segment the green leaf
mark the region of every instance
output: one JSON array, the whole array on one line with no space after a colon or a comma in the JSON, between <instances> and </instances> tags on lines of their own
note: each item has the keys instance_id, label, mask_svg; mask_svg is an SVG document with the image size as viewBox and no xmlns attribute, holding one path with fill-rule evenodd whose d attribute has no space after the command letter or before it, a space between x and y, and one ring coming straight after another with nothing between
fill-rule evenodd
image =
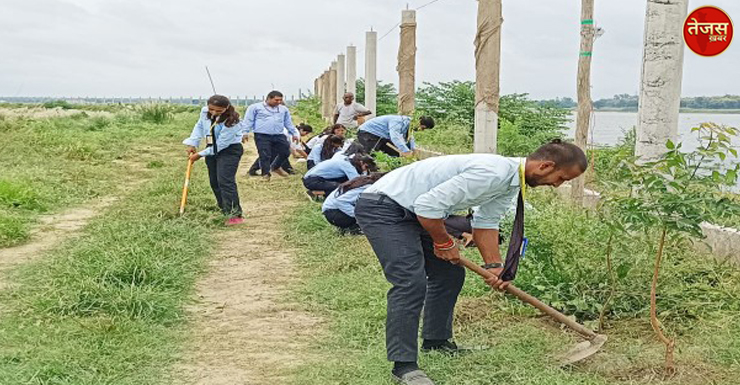
<instances>
[{"instance_id":1,"label":"green leaf","mask_svg":"<svg viewBox=\"0 0 740 385\"><path fill-rule=\"evenodd\" d=\"M671 150L675 149L675 145L672 140L668 139L666 143L666 147Z\"/></svg>"}]
</instances>

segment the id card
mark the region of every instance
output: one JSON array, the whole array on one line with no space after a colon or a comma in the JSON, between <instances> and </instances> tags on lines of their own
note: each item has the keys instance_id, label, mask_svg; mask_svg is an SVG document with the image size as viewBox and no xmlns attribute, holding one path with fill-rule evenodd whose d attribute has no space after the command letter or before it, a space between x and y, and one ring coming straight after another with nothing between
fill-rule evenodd
<instances>
[{"instance_id":1,"label":"id card","mask_svg":"<svg viewBox=\"0 0 740 385\"><path fill-rule=\"evenodd\" d=\"M213 144L213 137L211 135L207 135L206 138L206 145L208 146L212 146Z\"/></svg>"}]
</instances>

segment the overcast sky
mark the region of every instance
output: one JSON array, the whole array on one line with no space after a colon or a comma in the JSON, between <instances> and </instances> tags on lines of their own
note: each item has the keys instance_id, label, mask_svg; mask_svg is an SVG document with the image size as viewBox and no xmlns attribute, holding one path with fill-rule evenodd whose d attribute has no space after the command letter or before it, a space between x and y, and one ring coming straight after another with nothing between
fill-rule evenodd
<instances>
[{"instance_id":1,"label":"overcast sky","mask_svg":"<svg viewBox=\"0 0 740 385\"><path fill-rule=\"evenodd\" d=\"M399 22L407 1L393 0L198 0L0 0L0 96L207 96L211 91L203 66L209 65L219 94L261 96L274 87L290 95L313 87L313 81L349 43L358 46L358 76L363 76L365 31L372 27L383 35ZM502 93L527 92L535 98L574 97L579 43L580 0L504 0L501 83ZM474 80L473 42L475 31L477 2L473 0L440 0L417 12L417 85L423 81ZM607 31L595 44L592 72L593 98L603 98L619 93L638 93L646 0L596 0L595 21ZM735 41L723 55L706 59L686 50L683 85L683 96L740 94L740 42ZM396 83L395 63L400 31L396 28L378 43L378 79ZM740 23L740 0L712 0L711 5L720 6ZM416 8L431 0L408 0L409 7ZM708 3L690 0L689 11Z\"/></svg>"}]
</instances>

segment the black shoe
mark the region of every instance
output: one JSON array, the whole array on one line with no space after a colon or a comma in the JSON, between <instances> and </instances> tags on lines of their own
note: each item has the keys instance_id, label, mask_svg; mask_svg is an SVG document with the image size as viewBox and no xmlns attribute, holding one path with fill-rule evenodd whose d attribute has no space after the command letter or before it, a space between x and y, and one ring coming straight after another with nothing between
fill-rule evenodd
<instances>
[{"instance_id":1,"label":"black shoe","mask_svg":"<svg viewBox=\"0 0 740 385\"><path fill-rule=\"evenodd\" d=\"M452 341L446 340L442 342L425 340L422 345L421 351L426 353L433 352L437 352L448 355L453 356L471 353L474 349L470 349L458 347L456 343Z\"/></svg>"}]
</instances>

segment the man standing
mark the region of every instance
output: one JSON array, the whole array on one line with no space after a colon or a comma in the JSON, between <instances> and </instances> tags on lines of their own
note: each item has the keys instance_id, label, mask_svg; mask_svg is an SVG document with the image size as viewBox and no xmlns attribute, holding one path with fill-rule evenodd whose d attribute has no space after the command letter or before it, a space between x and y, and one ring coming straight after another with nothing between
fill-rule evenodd
<instances>
[{"instance_id":1,"label":"man standing","mask_svg":"<svg viewBox=\"0 0 740 385\"><path fill-rule=\"evenodd\" d=\"M261 171L264 179L269 181L272 171L281 176L288 176L287 172L280 167L290 157L290 145L283 131L286 127L294 142L298 142L300 138L299 134L292 122L289 110L283 104L283 94L278 91L271 91L264 102L252 104L247 109L245 115L245 134L254 131L255 143L258 151Z\"/></svg>"},{"instance_id":2,"label":"man standing","mask_svg":"<svg viewBox=\"0 0 740 385\"><path fill-rule=\"evenodd\" d=\"M355 129L358 125L358 118L360 118L372 114L372 112L361 104L354 101L354 93L348 92L344 94L343 99L344 103L336 106L334 110L334 124L340 124L349 129Z\"/></svg>"},{"instance_id":3,"label":"man standing","mask_svg":"<svg viewBox=\"0 0 740 385\"><path fill-rule=\"evenodd\" d=\"M411 118L407 116L393 115L385 115L370 120L360 126L357 139L360 144L364 146L367 152L381 151L391 156L411 156L415 147L415 143L413 138L410 134L411 128ZM430 129L434 127L434 120L430 117L419 117L419 130Z\"/></svg>"},{"instance_id":4,"label":"man standing","mask_svg":"<svg viewBox=\"0 0 740 385\"><path fill-rule=\"evenodd\" d=\"M582 174L587 168L587 158L577 146L556 140L541 147L526 158L508 158L491 154L450 155L430 158L392 171L362 193L356 205L356 220L369 241L383 268L386 279L393 285L388 294L386 329L387 359L394 362L393 377L404 385L433 385L432 381L417 367L418 345L417 337L422 308L424 313L422 350L455 354L459 349L452 340L452 324L454 308L465 278L464 268L457 265L460 257L457 242L445 229L444 219L454 212L475 208L472 225L474 241L485 263L484 267L496 276L485 281L493 288L503 290L509 284L498 278L502 274L503 266L498 243L499 221L511 204L514 197L528 186L550 185L555 187ZM519 201L517 210L523 210L523 200Z\"/></svg>"}]
</instances>

